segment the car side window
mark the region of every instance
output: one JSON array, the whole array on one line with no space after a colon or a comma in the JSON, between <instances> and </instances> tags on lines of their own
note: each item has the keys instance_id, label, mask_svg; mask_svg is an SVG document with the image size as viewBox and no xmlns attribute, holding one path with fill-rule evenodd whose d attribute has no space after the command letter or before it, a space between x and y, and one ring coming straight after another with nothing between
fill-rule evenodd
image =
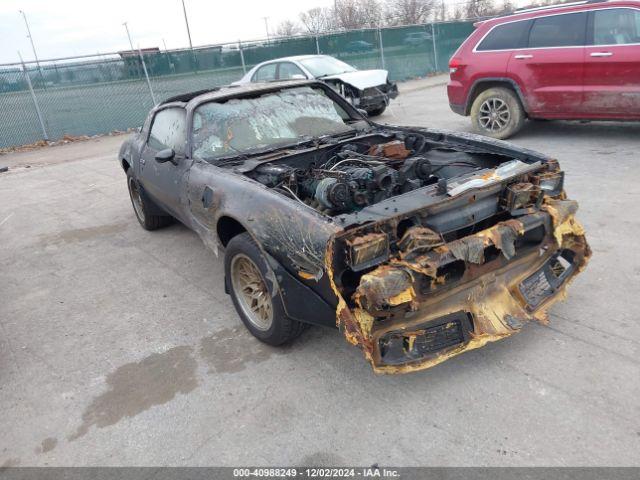
<instances>
[{"instance_id":1,"label":"car side window","mask_svg":"<svg viewBox=\"0 0 640 480\"><path fill-rule=\"evenodd\" d=\"M528 48L534 48L562 47L575 46L583 46L585 42L586 21L587 15L586 11L578 13L565 14L542 17L534 19L529 36Z\"/></svg>"},{"instance_id":2,"label":"car side window","mask_svg":"<svg viewBox=\"0 0 640 480\"><path fill-rule=\"evenodd\" d=\"M275 80L276 76L276 70L277 64L273 62L272 64L268 64L261 67L256 71L252 79L253 82L267 82Z\"/></svg>"},{"instance_id":3,"label":"car side window","mask_svg":"<svg viewBox=\"0 0 640 480\"><path fill-rule=\"evenodd\" d=\"M504 50L520 49L525 46L526 36L532 21L528 20L526 21L521 21L499 25L492 29L480 43L475 50L479 51Z\"/></svg>"},{"instance_id":4,"label":"car side window","mask_svg":"<svg viewBox=\"0 0 640 480\"><path fill-rule=\"evenodd\" d=\"M284 80L296 78L300 78L301 75L303 79L307 77L302 70L292 62L283 62L279 64L279 72L278 77L280 80Z\"/></svg>"},{"instance_id":5,"label":"car side window","mask_svg":"<svg viewBox=\"0 0 640 480\"><path fill-rule=\"evenodd\" d=\"M186 113L184 109L180 108L169 108L160 111L155 115L147 143L149 147L157 151L160 151L171 147L178 154L184 154L186 142Z\"/></svg>"},{"instance_id":6,"label":"car side window","mask_svg":"<svg viewBox=\"0 0 640 480\"><path fill-rule=\"evenodd\" d=\"M640 43L640 11L626 8L617 8L615 9L598 10L594 11L593 25L593 45L618 45Z\"/></svg>"}]
</instances>

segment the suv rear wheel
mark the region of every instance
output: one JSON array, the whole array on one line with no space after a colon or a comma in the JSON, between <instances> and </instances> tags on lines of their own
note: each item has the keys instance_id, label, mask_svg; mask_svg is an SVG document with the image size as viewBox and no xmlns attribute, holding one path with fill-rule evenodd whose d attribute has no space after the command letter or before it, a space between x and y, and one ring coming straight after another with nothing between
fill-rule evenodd
<instances>
[{"instance_id":1,"label":"suv rear wheel","mask_svg":"<svg viewBox=\"0 0 640 480\"><path fill-rule=\"evenodd\" d=\"M500 87L494 87L486 90L480 93L474 101L471 110L471 118L474 129L479 133L488 136L499 139L504 139L510 137L522 128L525 118L524 111L520 102L516 95L511 89Z\"/></svg>"}]
</instances>

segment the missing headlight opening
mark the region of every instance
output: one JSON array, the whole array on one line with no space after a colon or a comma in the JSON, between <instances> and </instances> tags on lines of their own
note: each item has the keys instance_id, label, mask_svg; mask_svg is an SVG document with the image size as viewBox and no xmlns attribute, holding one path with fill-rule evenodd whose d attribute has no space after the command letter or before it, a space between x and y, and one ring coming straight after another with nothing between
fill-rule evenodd
<instances>
[{"instance_id":1,"label":"missing headlight opening","mask_svg":"<svg viewBox=\"0 0 640 480\"><path fill-rule=\"evenodd\" d=\"M576 203L565 199L563 188L564 175L553 161L532 171L519 163L508 165L513 174L507 182L500 176L471 174L455 181L456 194L449 196L450 207L423 208L391 219L362 224L337 235L328 250L328 270L332 275L339 274L341 281L331 283L340 299L337 322L348 340L361 348L377 373L401 373L428 368L461 353L507 337L517 332L530 320L547 323L546 309L561 297L568 283L585 267L590 255L582 227L575 219ZM353 253L354 245L360 246L359 255ZM466 187L469 182L475 183L473 188Z\"/></svg>"}]
</instances>

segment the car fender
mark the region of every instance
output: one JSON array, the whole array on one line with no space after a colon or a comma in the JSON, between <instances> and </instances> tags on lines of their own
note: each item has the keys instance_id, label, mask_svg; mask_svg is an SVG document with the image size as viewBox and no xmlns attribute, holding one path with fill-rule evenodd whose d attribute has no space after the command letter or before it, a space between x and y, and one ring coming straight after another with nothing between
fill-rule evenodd
<instances>
[{"instance_id":1,"label":"car fender","mask_svg":"<svg viewBox=\"0 0 640 480\"><path fill-rule=\"evenodd\" d=\"M280 194L245 176L200 160L195 160L189 172L186 202L189 206L189 225L218 256L224 246L218 235L217 227L221 218L226 217L235 221L253 238L267 259L282 291L278 292L289 316L297 320L326 325L335 325L335 296L330 286L325 270L325 260L327 244L332 235L339 229L314 209ZM306 292L311 295L309 302L299 302L300 295Z\"/></svg>"},{"instance_id":2,"label":"car fender","mask_svg":"<svg viewBox=\"0 0 640 480\"><path fill-rule=\"evenodd\" d=\"M516 93L526 113L529 113L529 107L526 98L520 85L515 79L507 77L483 77L485 78L480 78L474 81L469 91L464 109L465 115L469 115L474 100L475 100L477 89L484 84L491 83L501 83L510 85Z\"/></svg>"},{"instance_id":3,"label":"car fender","mask_svg":"<svg viewBox=\"0 0 640 480\"><path fill-rule=\"evenodd\" d=\"M133 168L132 155L132 138L127 138L122 144L119 150L118 155L118 160L124 171L126 172L129 167Z\"/></svg>"},{"instance_id":4,"label":"car fender","mask_svg":"<svg viewBox=\"0 0 640 480\"><path fill-rule=\"evenodd\" d=\"M210 246L214 243L219 247L221 243L216 230L218 220L224 216L232 217L249 232L263 249L289 268L305 277L312 276L319 279L322 275L326 245L330 237L339 229L323 215L307 205L289 198L244 175L235 173L230 169L218 167L201 160L195 160L189 172L187 196L191 226L197 233L206 238L205 243Z\"/></svg>"}]
</instances>

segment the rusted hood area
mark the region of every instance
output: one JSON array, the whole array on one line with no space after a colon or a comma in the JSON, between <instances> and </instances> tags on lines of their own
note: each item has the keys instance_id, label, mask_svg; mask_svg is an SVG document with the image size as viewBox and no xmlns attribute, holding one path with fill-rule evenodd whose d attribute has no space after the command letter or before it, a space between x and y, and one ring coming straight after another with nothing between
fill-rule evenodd
<instances>
[{"instance_id":1,"label":"rusted hood area","mask_svg":"<svg viewBox=\"0 0 640 480\"><path fill-rule=\"evenodd\" d=\"M361 275L354 290L348 292L333 275L331 257L335 252L334 243L328 247L327 264L332 286L339 300L337 311L337 325L349 342L359 347L377 373L403 373L429 368L461 353L507 337L517 332L530 320L547 323L547 310L555 302L563 298L568 284L586 265L591 254L582 227L575 218L577 202L565 199L563 194L556 198L546 197L538 209L520 217L499 222L488 228L448 242L441 235L423 226L415 226L408 229L398 243L399 248L387 261ZM351 239L351 244L373 242L374 233L365 238Z\"/></svg>"}]
</instances>

